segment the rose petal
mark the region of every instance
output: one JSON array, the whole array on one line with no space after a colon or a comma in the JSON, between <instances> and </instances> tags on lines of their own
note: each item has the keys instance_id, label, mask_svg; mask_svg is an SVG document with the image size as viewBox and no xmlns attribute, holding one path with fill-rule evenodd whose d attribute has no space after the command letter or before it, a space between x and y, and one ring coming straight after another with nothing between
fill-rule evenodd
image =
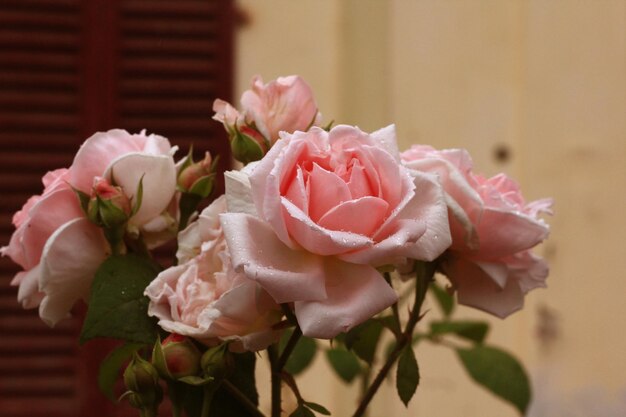
<instances>
[{"instance_id":1,"label":"rose petal","mask_svg":"<svg viewBox=\"0 0 626 417\"><path fill-rule=\"evenodd\" d=\"M129 223L140 226L158 216L166 210L175 193L176 187L176 170L174 162L171 156L151 155L136 153L128 153L114 160L105 172L105 176L111 181L122 187L129 198L136 196L140 180L143 187L143 198L138 212L131 219Z\"/></svg>"},{"instance_id":2,"label":"rose petal","mask_svg":"<svg viewBox=\"0 0 626 417\"><path fill-rule=\"evenodd\" d=\"M314 163L307 182L309 198L308 214L309 216L315 223L331 209L346 201L351 200L351 194L346 183L334 173L328 171L320 167L318 164Z\"/></svg>"},{"instance_id":3,"label":"rose petal","mask_svg":"<svg viewBox=\"0 0 626 417\"><path fill-rule=\"evenodd\" d=\"M367 177L365 171L360 162L356 160L353 165L349 180L347 184L348 188L350 191L352 199L356 199L362 197L369 196L373 196L374 194L371 188Z\"/></svg>"},{"instance_id":4,"label":"rose petal","mask_svg":"<svg viewBox=\"0 0 626 417\"><path fill-rule=\"evenodd\" d=\"M391 305L397 301L397 295L375 268L369 266L352 264L328 258L325 266L326 274L326 289L328 296L325 300L315 301L299 301L295 303L295 314L304 335L310 337L329 339L342 332L348 331Z\"/></svg>"},{"instance_id":5,"label":"rose petal","mask_svg":"<svg viewBox=\"0 0 626 417\"><path fill-rule=\"evenodd\" d=\"M400 160L399 152L397 144L397 140L396 127L394 123L389 125L369 134L378 144L378 145L384 149L398 161Z\"/></svg>"},{"instance_id":6,"label":"rose petal","mask_svg":"<svg viewBox=\"0 0 626 417\"><path fill-rule=\"evenodd\" d=\"M222 226L231 256L233 267L238 271L243 271L248 278L258 281L267 292L279 303L290 302L298 300L309 300L322 299L326 297L324 268L321 258L302 251L292 250L283 243L276 235L270 225L254 217L245 214L235 213L227 213L220 216Z\"/></svg>"},{"instance_id":7,"label":"rose petal","mask_svg":"<svg viewBox=\"0 0 626 417\"><path fill-rule=\"evenodd\" d=\"M98 176L102 176L105 171L112 160L126 153L133 152L138 152L142 150L145 143L146 138L138 135L132 135L124 130L118 129L114 129L107 132L97 132L85 141L75 156L72 166L70 183L81 191L89 193L93 184L93 179Z\"/></svg>"},{"instance_id":8,"label":"rose petal","mask_svg":"<svg viewBox=\"0 0 626 417\"><path fill-rule=\"evenodd\" d=\"M224 173L227 206L229 212L250 214L257 217L257 213L252 196L252 192L249 178L246 174L240 171L228 171Z\"/></svg>"},{"instance_id":9,"label":"rose petal","mask_svg":"<svg viewBox=\"0 0 626 417\"><path fill-rule=\"evenodd\" d=\"M518 212L502 211L490 208L485 208L480 222L476 228L480 237L480 251L482 260L487 260L498 259L504 256L509 256L524 250L534 247L548 236L549 230L546 225L530 217Z\"/></svg>"},{"instance_id":10,"label":"rose petal","mask_svg":"<svg viewBox=\"0 0 626 417\"><path fill-rule=\"evenodd\" d=\"M39 291L39 281L41 274L41 266L39 265L29 270L18 273L12 282L13 286L19 284L17 300L21 304L23 308L28 309L34 308L38 306L43 298L44 294Z\"/></svg>"},{"instance_id":11,"label":"rose petal","mask_svg":"<svg viewBox=\"0 0 626 417\"><path fill-rule=\"evenodd\" d=\"M303 248L312 253L325 256L341 254L346 252L360 249L371 246L373 242L369 237L345 231L339 231L326 229L315 223L304 213L287 199L282 198L283 212L288 229L294 238Z\"/></svg>"},{"instance_id":12,"label":"rose petal","mask_svg":"<svg viewBox=\"0 0 626 417\"><path fill-rule=\"evenodd\" d=\"M108 247L101 230L85 218L79 218L71 221L60 227L50 238L45 246L41 260L42 270L39 286L40 291L46 294L39 307L39 314L43 321L52 326L67 315L75 302L80 299L87 299L95 272L109 254Z\"/></svg>"},{"instance_id":13,"label":"rose petal","mask_svg":"<svg viewBox=\"0 0 626 417\"><path fill-rule=\"evenodd\" d=\"M356 200L348 201L342 203L328 211L318 222L319 226L331 230L344 231L353 233L364 236L372 236L382 224L389 206L388 202L376 197L363 197Z\"/></svg>"},{"instance_id":14,"label":"rose petal","mask_svg":"<svg viewBox=\"0 0 626 417\"><path fill-rule=\"evenodd\" d=\"M285 197L304 212L309 214L309 199L307 190L304 179L304 175L301 168L298 167L295 179L293 180L286 193Z\"/></svg>"},{"instance_id":15,"label":"rose petal","mask_svg":"<svg viewBox=\"0 0 626 417\"><path fill-rule=\"evenodd\" d=\"M522 308L524 301L524 294L516 280L508 276L505 286L501 286L479 266L463 258L455 258L444 264L444 271L458 290L458 303L479 309L503 318Z\"/></svg>"}]
</instances>

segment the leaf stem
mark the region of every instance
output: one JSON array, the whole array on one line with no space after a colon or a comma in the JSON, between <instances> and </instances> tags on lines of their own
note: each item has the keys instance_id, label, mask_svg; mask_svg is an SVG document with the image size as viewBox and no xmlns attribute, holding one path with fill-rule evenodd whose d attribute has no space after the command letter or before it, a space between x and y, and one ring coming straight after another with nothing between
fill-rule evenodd
<instances>
[{"instance_id":1,"label":"leaf stem","mask_svg":"<svg viewBox=\"0 0 626 417\"><path fill-rule=\"evenodd\" d=\"M209 417L211 403L216 390L214 386L208 385L203 386L203 400L201 412L200 417Z\"/></svg>"},{"instance_id":2,"label":"leaf stem","mask_svg":"<svg viewBox=\"0 0 626 417\"><path fill-rule=\"evenodd\" d=\"M249 398L242 393L239 389L228 380L224 380L221 385L246 408L253 416L258 417L265 417L263 413L259 410L255 404L251 402Z\"/></svg>"},{"instance_id":3,"label":"leaf stem","mask_svg":"<svg viewBox=\"0 0 626 417\"><path fill-rule=\"evenodd\" d=\"M434 263L422 263L417 264L415 296L413 307L410 313L409 319L406 325L404 332L398 337L396 345L365 394L353 416L354 417L362 417L367 407L371 401L392 367L400 355L403 349L412 342L412 335L415 327L421 317L420 312L429 284L432 281L436 268Z\"/></svg>"}]
</instances>

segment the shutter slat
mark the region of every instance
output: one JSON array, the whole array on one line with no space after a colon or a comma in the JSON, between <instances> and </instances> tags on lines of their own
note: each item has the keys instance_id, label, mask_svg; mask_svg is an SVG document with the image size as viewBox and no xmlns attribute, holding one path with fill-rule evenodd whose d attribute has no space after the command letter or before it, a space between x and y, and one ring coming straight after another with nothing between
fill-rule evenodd
<instances>
[{"instance_id":1,"label":"shutter slat","mask_svg":"<svg viewBox=\"0 0 626 417\"><path fill-rule=\"evenodd\" d=\"M0 61L5 68L18 68L43 67L52 69L67 70L71 71L76 70L78 66L78 62L76 57L70 54L50 51L40 51L35 54L29 52L11 51L0 51Z\"/></svg>"},{"instance_id":2,"label":"shutter slat","mask_svg":"<svg viewBox=\"0 0 626 417\"><path fill-rule=\"evenodd\" d=\"M161 18L151 18L147 19L141 16L125 16L122 22L121 28L128 36L137 35L150 35L155 36L157 33L163 36L187 38L201 38L214 36L218 28L218 24L203 20L195 21L185 21L183 25L173 19L165 17Z\"/></svg>"},{"instance_id":3,"label":"shutter slat","mask_svg":"<svg viewBox=\"0 0 626 417\"><path fill-rule=\"evenodd\" d=\"M52 32L19 32L2 28L0 31L0 45L5 51L9 50L40 49L62 51L75 51L78 47L75 34L60 32L56 33Z\"/></svg>"},{"instance_id":4,"label":"shutter slat","mask_svg":"<svg viewBox=\"0 0 626 417\"><path fill-rule=\"evenodd\" d=\"M141 0L126 0L121 7L124 14L133 15L138 15L142 17L153 16L162 16L170 18L196 18L209 19L214 17L219 6L219 1L178 0L175 2L168 0L153 0L149 1Z\"/></svg>"},{"instance_id":5,"label":"shutter slat","mask_svg":"<svg viewBox=\"0 0 626 417\"><path fill-rule=\"evenodd\" d=\"M210 54L215 52L219 46L213 39L194 39L186 40L163 38L159 37L159 39L155 41L154 37L144 37L138 36L125 38L122 42L122 49L124 53L133 54L156 54L183 55L187 54L194 55L198 55L198 53L203 53Z\"/></svg>"},{"instance_id":6,"label":"shutter slat","mask_svg":"<svg viewBox=\"0 0 626 417\"><path fill-rule=\"evenodd\" d=\"M207 76L215 72L215 66L213 62L205 57L189 58L165 59L157 57L129 57L121 64L122 72L130 74L142 74L146 73L157 74L168 74L171 76L180 75L195 74Z\"/></svg>"}]
</instances>

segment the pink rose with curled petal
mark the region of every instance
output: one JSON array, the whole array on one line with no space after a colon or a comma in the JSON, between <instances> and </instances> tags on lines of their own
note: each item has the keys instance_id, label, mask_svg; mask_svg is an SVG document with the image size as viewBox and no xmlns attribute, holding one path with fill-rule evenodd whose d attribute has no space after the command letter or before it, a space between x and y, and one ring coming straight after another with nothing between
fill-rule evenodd
<instances>
[{"instance_id":1,"label":"pink rose with curled petal","mask_svg":"<svg viewBox=\"0 0 626 417\"><path fill-rule=\"evenodd\" d=\"M330 338L359 324L394 303L398 297L375 267L400 262L405 259L434 260L450 245L447 211L442 190L432 175L419 173L413 177L400 163L396 148L395 129L392 125L369 135L352 126L337 126L328 132L316 127L307 132L282 133L281 138L261 161L239 173L227 173L227 196L230 213L223 214L221 218L234 266L266 289L278 303L294 303L295 314L304 334L311 337Z\"/></svg>"},{"instance_id":2,"label":"pink rose with curled petal","mask_svg":"<svg viewBox=\"0 0 626 417\"><path fill-rule=\"evenodd\" d=\"M502 318L522 308L525 293L537 287L544 287L548 271L547 263L529 250L548 237L549 227L538 215L542 213L551 214L552 199L547 199L526 203L517 184L503 173L488 179L473 173L471 158L465 150L456 149L439 151L427 146L414 146L401 155L406 166L417 171L437 174L445 190L450 213L450 224L453 240L452 245L442 264L442 269L451 281L458 292L459 303L482 309Z\"/></svg>"},{"instance_id":3,"label":"pink rose with curled petal","mask_svg":"<svg viewBox=\"0 0 626 417\"><path fill-rule=\"evenodd\" d=\"M59 169L48 173L43 178L44 190L41 195L31 197L21 210L16 213L13 219L16 230L12 236L9 245L0 249L1 255L9 257L24 269L13 278L12 285L18 286L18 300L24 308L34 308L39 306L40 316L45 322L51 325L66 317L75 301L82 296L88 295L91 279L75 279L85 276L91 277L101 262L108 256L110 249L99 228L86 219L80 206L78 198L68 183L70 173L68 169ZM63 271L63 278L74 282L70 285L61 285L49 279L53 271Z\"/></svg>"},{"instance_id":4,"label":"pink rose with curled petal","mask_svg":"<svg viewBox=\"0 0 626 417\"><path fill-rule=\"evenodd\" d=\"M229 252L220 225L218 216L226 210L225 196L221 196L203 211L197 220L179 234L179 249L177 256L181 264L161 272L146 289L145 293L150 299L148 314L159 318L159 325L166 331L188 336L208 345L218 344L220 340L235 340L235 349L258 351L276 341L279 335L271 326L279 321L282 315L280 308L257 283L236 272L231 265Z\"/></svg>"},{"instance_id":5,"label":"pink rose with curled petal","mask_svg":"<svg viewBox=\"0 0 626 417\"><path fill-rule=\"evenodd\" d=\"M122 201L131 200L136 196L139 183L143 183L143 197L141 207L129 220L128 228L135 233L141 233L148 246L154 246L153 235L162 237L163 229L175 224L174 216L167 212L175 195L176 171L172 155L174 150L166 139L161 136L140 134L132 135L122 130L112 130L107 132L97 133L85 141L75 157L71 168L49 172L43 179L45 189L41 196L32 197L14 217L15 231L8 246L1 249L2 254L10 257L25 269L12 280L15 285L19 285L18 299L26 309L39 306L40 317L47 323L51 325L66 317L76 301L88 298L92 280L95 272L111 251L101 229L87 219L73 188L90 195L102 191L101 185L115 183L126 196L119 196ZM170 219L169 223L164 221L164 217Z\"/></svg>"},{"instance_id":6,"label":"pink rose with curled petal","mask_svg":"<svg viewBox=\"0 0 626 417\"><path fill-rule=\"evenodd\" d=\"M245 127L251 128L261 133L271 147L279 138L279 131L293 132L299 130L303 131L316 123L319 118L318 109L311 88L300 76L293 76L281 77L264 85L260 76L255 76L252 81L251 89L245 91L241 98L242 113L240 113L228 103L219 99L215 101L213 109L216 113L214 119L221 122L231 134L236 130L241 130ZM254 137L249 131L247 136Z\"/></svg>"}]
</instances>

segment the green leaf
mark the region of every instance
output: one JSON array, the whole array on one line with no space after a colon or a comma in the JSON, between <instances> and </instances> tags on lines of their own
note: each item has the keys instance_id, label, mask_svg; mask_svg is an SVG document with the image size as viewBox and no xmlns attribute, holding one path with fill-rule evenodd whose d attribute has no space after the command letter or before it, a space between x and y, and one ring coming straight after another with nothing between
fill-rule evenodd
<instances>
[{"instance_id":1,"label":"green leaf","mask_svg":"<svg viewBox=\"0 0 626 417\"><path fill-rule=\"evenodd\" d=\"M153 344L157 336L156 320L147 315L149 299L143 295L144 289L159 272L159 266L147 259L131 254L109 257L97 270L92 286L89 306L80 336L80 343L99 337L106 337L122 339L132 343Z\"/></svg>"},{"instance_id":2,"label":"green leaf","mask_svg":"<svg viewBox=\"0 0 626 417\"><path fill-rule=\"evenodd\" d=\"M390 330L396 337L397 339L401 334L402 332L398 325L398 323L394 316L385 316L377 319L381 324L384 327Z\"/></svg>"},{"instance_id":3,"label":"green leaf","mask_svg":"<svg viewBox=\"0 0 626 417\"><path fill-rule=\"evenodd\" d=\"M132 344L124 344L118 347L107 355L107 356L101 363L98 375L98 385L100 389L111 401L115 402L116 400L113 390L116 381L120 375L121 368L131 357L133 353L140 349L143 345L130 343Z\"/></svg>"},{"instance_id":4,"label":"green leaf","mask_svg":"<svg viewBox=\"0 0 626 417\"><path fill-rule=\"evenodd\" d=\"M336 348L326 350L327 359L340 378L349 383L361 372L361 366L355 354L344 349Z\"/></svg>"},{"instance_id":5,"label":"green leaf","mask_svg":"<svg viewBox=\"0 0 626 417\"><path fill-rule=\"evenodd\" d=\"M290 415L289 417L315 417L315 414L308 408L303 404L300 404Z\"/></svg>"},{"instance_id":6,"label":"green leaf","mask_svg":"<svg viewBox=\"0 0 626 417\"><path fill-rule=\"evenodd\" d=\"M357 356L369 364L372 364L383 327L379 320L371 319L367 321L349 331L346 335L345 343L347 348L351 350L357 354Z\"/></svg>"},{"instance_id":7,"label":"green leaf","mask_svg":"<svg viewBox=\"0 0 626 417\"><path fill-rule=\"evenodd\" d=\"M317 351L317 345L314 339L309 338L303 335L298 341L294 349L289 357L284 369L289 373L293 375L298 375L311 365ZM282 352L293 332L291 329L284 332L279 343L279 352Z\"/></svg>"},{"instance_id":8,"label":"green leaf","mask_svg":"<svg viewBox=\"0 0 626 417\"><path fill-rule=\"evenodd\" d=\"M445 317L449 317L453 311L454 307L454 299L452 295L448 293L449 292L442 288L434 281L431 285L431 289Z\"/></svg>"},{"instance_id":9,"label":"green leaf","mask_svg":"<svg viewBox=\"0 0 626 417\"><path fill-rule=\"evenodd\" d=\"M416 391L420 378L418 365L412 346L410 344L404 348L398 361L396 379L396 386L398 394L403 403L404 403L406 407Z\"/></svg>"},{"instance_id":10,"label":"green leaf","mask_svg":"<svg viewBox=\"0 0 626 417\"><path fill-rule=\"evenodd\" d=\"M435 321L430 324L432 334L437 335L451 333L455 334L460 337L479 343L483 343L489 330L489 326L488 322L464 320L462 321Z\"/></svg>"},{"instance_id":11,"label":"green leaf","mask_svg":"<svg viewBox=\"0 0 626 417\"><path fill-rule=\"evenodd\" d=\"M304 405L312 410L324 415L331 415L330 411L323 406L319 404L312 402L306 402L306 401L302 404Z\"/></svg>"},{"instance_id":12,"label":"green leaf","mask_svg":"<svg viewBox=\"0 0 626 417\"><path fill-rule=\"evenodd\" d=\"M457 354L471 377L478 383L502 399L511 403L524 415L531 398L531 389L529 380L523 367L512 355L502 350L487 346L477 346L470 349L456 348Z\"/></svg>"}]
</instances>

